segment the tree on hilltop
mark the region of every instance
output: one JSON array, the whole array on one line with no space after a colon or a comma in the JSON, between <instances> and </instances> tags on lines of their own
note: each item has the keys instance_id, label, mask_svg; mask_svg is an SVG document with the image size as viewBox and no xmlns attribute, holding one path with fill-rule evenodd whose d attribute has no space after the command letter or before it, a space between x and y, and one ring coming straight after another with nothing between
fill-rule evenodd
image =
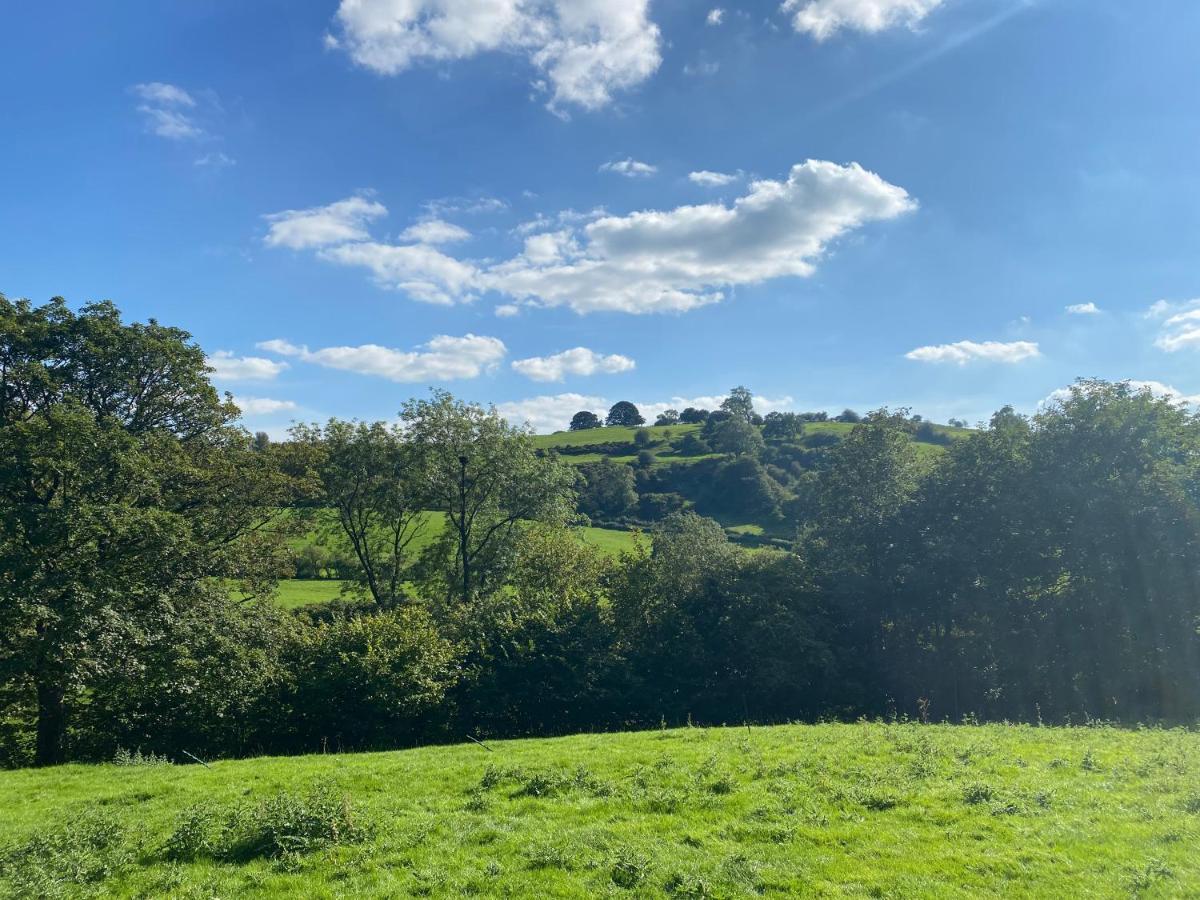
<instances>
[{"instance_id":1,"label":"tree on hilltop","mask_svg":"<svg viewBox=\"0 0 1200 900\"><path fill-rule=\"evenodd\" d=\"M619 401L612 406L608 413L605 424L611 427L636 427L644 424L645 420L636 406L628 401Z\"/></svg>"}]
</instances>

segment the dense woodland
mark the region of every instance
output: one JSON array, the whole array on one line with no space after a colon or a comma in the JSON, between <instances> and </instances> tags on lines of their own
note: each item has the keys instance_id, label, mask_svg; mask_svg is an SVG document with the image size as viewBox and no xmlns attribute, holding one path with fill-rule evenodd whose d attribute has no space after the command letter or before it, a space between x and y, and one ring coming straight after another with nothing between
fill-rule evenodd
<instances>
[{"instance_id":1,"label":"dense woodland","mask_svg":"<svg viewBox=\"0 0 1200 900\"><path fill-rule=\"evenodd\" d=\"M203 757L394 747L473 736L532 735L686 722L739 723L867 716L1045 721L1193 722L1200 714L1200 418L1184 406L1120 384L1084 380L1032 418L1002 409L978 429L930 425L902 411L839 415L842 434L821 431L822 414L759 416L740 387L717 411L685 410L646 431L633 404L615 406L591 449L617 433L608 452L581 464L486 409L438 392L403 404L399 424L340 422L295 427L289 441L272 442L237 427L239 410L210 385L204 352L182 331L155 323L125 324L111 303L71 311L61 299L42 306L0 298L0 764L111 758L118 748ZM347 585L341 602L287 612L271 601L275 580L335 561ZM588 521L648 530L652 540L616 558L576 540L571 527ZM427 511L443 514L436 540L416 540ZM752 549L733 542L746 522L763 533ZM315 534L324 557L296 547L298 536ZM595 430L600 424L580 413L571 427Z\"/></svg>"}]
</instances>

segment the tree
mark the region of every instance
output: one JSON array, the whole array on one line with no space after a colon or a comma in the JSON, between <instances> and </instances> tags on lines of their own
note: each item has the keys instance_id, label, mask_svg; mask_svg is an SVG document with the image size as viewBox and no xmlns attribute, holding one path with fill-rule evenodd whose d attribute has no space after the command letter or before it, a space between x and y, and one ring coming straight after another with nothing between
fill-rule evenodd
<instances>
[{"instance_id":1,"label":"tree","mask_svg":"<svg viewBox=\"0 0 1200 900\"><path fill-rule=\"evenodd\" d=\"M846 408L834 420L843 423L856 424L860 422L862 418L861 415L852 409Z\"/></svg>"},{"instance_id":2,"label":"tree","mask_svg":"<svg viewBox=\"0 0 1200 900\"><path fill-rule=\"evenodd\" d=\"M628 401L619 401L610 408L605 422L606 426L633 427L643 425L645 421L638 409L634 404Z\"/></svg>"},{"instance_id":3,"label":"tree","mask_svg":"<svg viewBox=\"0 0 1200 900\"><path fill-rule=\"evenodd\" d=\"M271 442L269 435L263 431L257 431L254 435L254 449L258 451L263 452L270 448Z\"/></svg>"},{"instance_id":4,"label":"tree","mask_svg":"<svg viewBox=\"0 0 1200 900\"><path fill-rule=\"evenodd\" d=\"M700 409L693 407L686 407L679 415L679 424L703 424L707 419L709 414L709 410Z\"/></svg>"},{"instance_id":5,"label":"tree","mask_svg":"<svg viewBox=\"0 0 1200 900\"><path fill-rule=\"evenodd\" d=\"M581 467L582 485L579 492L579 507L582 512L591 517L616 518L626 515L638 502L634 472L628 465L614 462L611 458L605 457L598 462Z\"/></svg>"},{"instance_id":6,"label":"tree","mask_svg":"<svg viewBox=\"0 0 1200 900\"><path fill-rule=\"evenodd\" d=\"M347 542L358 562L358 584L377 603L391 602L399 597L407 568L412 561L406 551L424 526L425 480L420 458L398 427L379 422L369 424L332 420L324 427L299 425L291 430L294 443L307 450L309 470L319 487L321 509L330 508L336 513L336 523L324 529L327 537Z\"/></svg>"},{"instance_id":7,"label":"tree","mask_svg":"<svg viewBox=\"0 0 1200 900\"><path fill-rule=\"evenodd\" d=\"M638 428L634 434L634 445L639 449L644 449L649 447L652 443L652 437L649 431L645 428Z\"/></svg>"},{"instance_id":8,"label":"tree","mask_svg":"<svg viewBox=\"0 0 1200 900\"><path fill-rule=\"evenodd\" d=\"M743 386L737 386L731 390L729 394L721 404L721 409L736 418L749 422L754 417L753 398L751 392Z\"/></svg>"},{"instance_id":9,"label":"tree","mask_svg":"<svg viewBox=\"0 0 1200 900\"><path fill-rule=\"evenodd\" d=\"M0 299L0 524L0 680L28 685L36 697L36 762L47 765L64 761L70 711L99 678L136 669L139 649L190 607L203 605L226 579L238 579L251 591L264 589L279 565L271 527L286 486L267 453L254 452L251 436L232 425L240 413L209 384L205 355L186 332L156 323L126 324L110 302L87 305L76 315L60 297L41 307Z\"/></svg>"},{"instance_id":10,"label":"tree","mask_svg":"<svg viewBox=\"0 0 1200 900\"><path fill-rule=\"evenodd\" d=\"M444 538L426 549L423 569L429 587L439 587L447 594L468 603L475 594L486 594L500 587L522 521L566 522L573 513L575 472L556 457L541 455L528 432L509 425L496 410L458 401L446 391L434 391L430 400L410 400L400 412L405 434L415 453L425 484L421 493L433 508L447 512Z\"/></svg>"},{"instance_id":11,"label":"tree","mask_svg":"<svg viewBox=\"0 0 1200 900\"><path fill-rule=\"evenodd\" d=\"M569 426L570 431L588 430L602 427L603 423L595 413L586 410L577 412L573 417Z\"/></svg>"},{"instance_id":12,"label":"tree","mask_svg":"<svg viewBox=\"0 0 1200 900\"><path fill-rule=\"evenodd\" d=\"M717 423L712 428L709 440L716 451L739 455L758 455L763 450L763 439L758 429L747 420L738 416L732 416Z\"/></svg>"},{"instance_id":13,"label":"tree","mask_svg":"<svg viewBox=\"0 0 1200 900\"><path fill-rule=\"evenodd\" d=\"M765 417L762 435L765 440L779 442L792 442L798 439L803 433L804 423L798 414L788 412L772 412Z\"/></svg>"},{"instance_id":14,"label":"tree","mask_svg":"<svg viewBox=\"0 0 1200 900\"><path fill-rule=\"evenodd\" d=\"M654 424L657 426L668 426L680 423L680 413L674 409L667 409L658 416Z\"/></svg>"}]
</instances>

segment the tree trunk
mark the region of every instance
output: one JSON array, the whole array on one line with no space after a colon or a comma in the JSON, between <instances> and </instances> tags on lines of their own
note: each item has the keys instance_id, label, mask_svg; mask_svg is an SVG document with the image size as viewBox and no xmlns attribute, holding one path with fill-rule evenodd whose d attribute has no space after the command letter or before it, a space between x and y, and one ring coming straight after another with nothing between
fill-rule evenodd
<instances>
[{"instance_id":1,"label":"tree trunk","mask_svg":"<svg viewBox=\"0 0 1200 900\"><path fill-rule=\"evenodd\" d=\"M37 687L37 696L38 710L35 764L39 766L57 765L64 762L64 750L66 727L65 691L58 685L39 683Z\"/></svg>"}]
</instances>

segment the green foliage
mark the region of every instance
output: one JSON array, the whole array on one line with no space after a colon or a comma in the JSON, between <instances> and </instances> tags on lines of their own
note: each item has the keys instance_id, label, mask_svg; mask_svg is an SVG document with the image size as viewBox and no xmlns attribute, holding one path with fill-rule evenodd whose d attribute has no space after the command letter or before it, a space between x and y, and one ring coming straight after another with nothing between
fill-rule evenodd
<instances>
[{"instance_id":1,"label":"green foliage","mask_svg":"<svg viewBox=\"0 0 1200 900\"><path fill-rule=\"evenodd\" d=\"M414 740L429 730L459 675L459 651L436 627L427 611L415 606L321 623L299 633L286 661L289 677L285 701L290 712L286 723L300 746L314 748L324 745L348 748L383 747Z\"/></svg>"},{"instance_id":2,"label":"green foliage","mask_svg":"<svg viewBox=\"0 0 1200 900\"><path fill-rule=\"evenodd\" d=\"M579 469L581 481L579 489L578 504L580 512L593 518L615 519L627 515L638 502L634 473L630 467L605 458L598 463L586 465Z\"/></svg>"},{"instance_id":3,"label":"green foliage","mask_svg":"<svg viewBox=\"0 0 1200 900\"><path fill-rule=\"evenodd\" d=\"M371 828L356 811L350 797L329 782L320 782L304 793L283 791L266 798L254 805L220 809L211 804L198 804L182 811L161 852L167 860L189 862L204 858L228 862L244 862L261 857L277 859L292 857L341 844L361 843L371 835Z\"/></svg>"},{"instance_id":4,"label":"green foliage","mask_svg":"<svg viewBox=\"0 0 1200 900\"><path fill-rule=\"evenodd\" d=\"M645 421L637 407L629 401L619 401L610 408L604 424L609 427L634 427L643 425Z\"/></svg>"},{"instance_id":5,"label":"green foliage","mask_svg":"<svg viewBox=\"0 0 1200 900\"><path fill-rule=\"evenodd\" d=\"M569 430L574 431L587 430L602 427L603 423L593 412L587 411L580 411L573 416L569 425Z\"/></svg>"},{"instance_id":6,"label":"green foliage","mask_svg":"<svg viewBox=\"0 0 1200 900\"><path fill-rule=\"evenodd\" d=\"M0 888L6 883L13 897L59 898L104 896L104 882L119 875L133 864L134 854L127 841L127 826L114 815L91 813L69 823L38 830L17 845L0 850Z\"/></svg>"},{"instance_id":7,"label":"green foliage","mask_svg":"<svg viewBox=\"0 0 1200 900\"><path fill-rule=\"evenodd\" d=\"M41 307L0 297L0 457L0 572L0 631L6 636L0 652L0 679L27 679L37 696L37 761L50 764L64 759L69 715L98 679L130 667L130 651L178 611L198 601L208 579L230 578L261 585L277 571L279 545L267 527L287 485L275 471L271 453L255 452L251 436L231 426L239 411L209 385L204 354L186 332L156 324L124 324L117 309L109 303L88 304L77 315L59 298Z\"/></svg>"},{"instance_id":8,"label":"green foliage","mask_svg":"<svg viewBox=\"0 0 1200 900\"><path fill-rule=\"evenodd\" d=\"M425 469L428 460L397 426L388 427L382 423L353 423L331 420L325 427L296 425L291 433L296 458L304 461L306 478L313 486L313 500L323 509L332 509L336 515L336 529L325 528L325 538L336 547L348 546L358 564L351 577L377 604L393 601L401 595L407 570L412 562L409 550L424 523L422 512L435 499L427 495L429 478ZM329 526L329 519L309 516L309 521Z\"/></svg>"},{"instance_id":9,"label":"green foliage","mask_svg":"<svg viewBox=\"0 0 1200 900\"><path fill-rule=\"evenodd\" d=\"M476 593L486 594L501 588L522 523L536 521L566 523L574 513L574 472L554 457L538 453L529 434L508 424L495 410L457 401L446 392L435 391L429 400L410 400L401 411L406 439L418 460L425 479L421 494L432 508L445 512L447 525L441 541L426 548L420 582L426 594L466 602Z\"/></svg>"}]
</instances>

